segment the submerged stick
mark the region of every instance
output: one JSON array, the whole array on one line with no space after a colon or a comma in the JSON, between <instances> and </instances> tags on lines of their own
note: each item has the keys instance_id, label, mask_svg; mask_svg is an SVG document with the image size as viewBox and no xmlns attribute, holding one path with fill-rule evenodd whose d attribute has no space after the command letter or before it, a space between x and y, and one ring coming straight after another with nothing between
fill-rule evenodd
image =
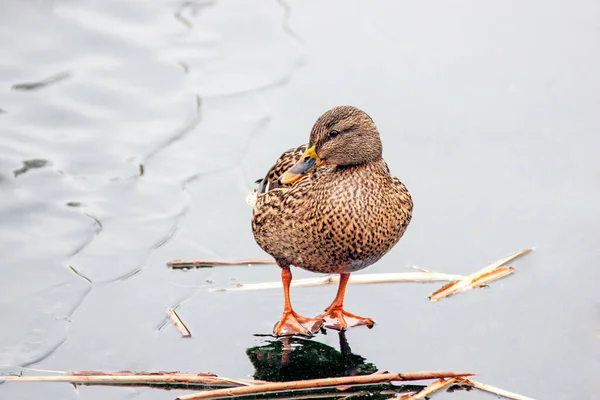
<instances>
[{"instance_id":1,"label":"submerged stick","mask_svg":"<svg viewBox=\"0 0 600 400\"><path fill-rule=\"evenodd\" d=\"M168 315L183 337L191 337L191 333L189 330L180 318L174 309L168 308L167 311Z\"/></svg>"},{"instance_id":2,"label":"submerged stick","mask_svg":"<svg viewBox=\"0 0 600 400\"><path fill-rule=\"evenodd\" d=\"M485 384L472 380L468 378L462 378L462 377L457 380L462 383L467 384L471 386L480 390L495 394L503 397L515 400L534 400L533 398L506 391L502 389Z\"/></svg>"},{"instance_id":3,"label":"submerged stick","mask_svg":"<svg viewBox=\"0 0 600 400\"><path fill-rule=\"evenodd\" d=\"M429 298L431 302L434 302L464 290L468 290L473 283L473 282L480 281L480 285L485 276L492 277L496 279L514 272L514 267L511 272L503 274L498 272L494 273L495 270L520 256L521 256L533 250L529 248L530 249L525 249L515 253L508 257L493 263L474 273L465 277L460 280L446 284L432 294ZM490 282L495 279L490 280L485 281Z\"/></svg>"},{"instance_id":4,"label":"submerged stick","mask_svg":"<svg viewBox=\"0 0 600 400\"><path fill-rule=\"evenodd\" d=\"M464 372L440 371L423 371L424 372L378 374L359 376L352 376L333 378L326 378L284 382L267 383L260 385L232 388L212 390L186 395L179 396L176 400L193 400L243 395L303 389L311 389L325 387L353 384L370 384L397 381L407 381L431 379L463 377L474 375L472 373Z\"/></svg>"},{"instance_id":5,"label":"submerged stick","mask_svg":"<svg viewBox=\"0 0 600 400\"><path fill-rule=\"evenodd\" d=\"M275 260L271 258L257 258L253 259L248 259L226 260L175 260L167 262L167 266L176 269L180 269L198 267L210 267L220 265L220 266L231 265L243 265L266 264L276 264Z\"/></svg>"},{"instance_id":6,"label":"submerged stick","mask_svg":"<svg viewBox=\"0 0 600 400\"><path fill-rule=\"evenodd\" d=\"M389 273L369 274L351 275L348 284L366 284L381 283L404 282L421 282L450 281L464 278L460 275L429 272L406 272L404 273ZM234 287L208 289L210 291L240 291L255 290L278 289L282 288L282 281L267 282L246 284L239 284ZM327 276L316 278L298 279L292 280L290 287L308 287L335 284L339 284L339 275L328 275Z\"/></svg>"}]
</instances>

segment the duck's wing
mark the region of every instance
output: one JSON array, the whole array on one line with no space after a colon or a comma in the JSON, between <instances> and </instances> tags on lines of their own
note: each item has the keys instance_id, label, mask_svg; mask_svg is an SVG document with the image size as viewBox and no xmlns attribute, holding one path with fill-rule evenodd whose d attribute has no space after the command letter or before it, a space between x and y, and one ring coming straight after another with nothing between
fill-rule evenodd
<instances>
[{"instance_id":1,"label":"duck's wing","mask_svg":"<svg viewBox=\"0 0 600 400\"><path fill-rule=\"evenodd\" d=\"M257 190L258 194L265 193L272 189L287 185L280 185L278 181L280 176L297 162L308 147L309 145L305 144L295 148L289 149L282 154L268 172L264 178L257 180L258 186Z\"/></svg>"}]
</instances>

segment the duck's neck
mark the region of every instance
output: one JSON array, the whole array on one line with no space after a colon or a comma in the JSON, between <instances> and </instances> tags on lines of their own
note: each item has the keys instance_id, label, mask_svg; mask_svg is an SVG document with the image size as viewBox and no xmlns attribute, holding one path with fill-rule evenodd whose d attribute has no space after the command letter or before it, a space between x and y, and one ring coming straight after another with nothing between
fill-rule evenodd
<instances>
[{"instance_id":1,"label":"duck's neck","mask_svg":"<svg viewBox=\"0 0 600 400\"><path fill-rule=\"evenodd\" d=\"M379 157L378 159L359 164L356 164L344 166L336 166L336 169L341 172L343 171L349 173L355 173L355 172L380 175L389 175L390 173L389 167L382 157Z\"/></svg>"}]
</instances>

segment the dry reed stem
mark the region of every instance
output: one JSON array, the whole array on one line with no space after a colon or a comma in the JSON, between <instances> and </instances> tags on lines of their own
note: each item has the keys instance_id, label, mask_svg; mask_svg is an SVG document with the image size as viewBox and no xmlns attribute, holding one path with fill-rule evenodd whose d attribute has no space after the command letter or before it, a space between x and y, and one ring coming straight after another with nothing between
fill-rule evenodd
<instances>
[{"instance_id":1,"label":"dry reed stem","mask_svg":"<svg viewBox=\"0 0 600 400\"><path fill-rule=\"evenodd\" d=\"M278 400L308 400L327 399L338 398L342 400L359 397L372 397L373 395L372 391L366 390L360 391L354 391L350 393L345 393L341 392L337 393L328 392L320 393L307 393L302 395L293 393L288 396L281 396L277 395L276 398ZM383 394L387 394L391 395L396 392L390 390L386 390L378 393ZM414 391L407 392L403 392L400 394L412 394L417 393ZM393 397L390 399L400 399L397 397Z\"/></svg>"},{"instance_id":2,"label":"dry reed stem","mask_svg":"<svg viewBox=\"0 0 600 400\"><path fill-rule=\"evenodd\" d=\"M430 301L434 302L464 290L468 290L474 281L480 281L480 285L483 276L497 277L494 279L499 279L499 277L506 276L507 274L502 275L498 272L496 276L493 270L495 270L520 256L521 256L531 251L533 249L525 249L515 253L508 257L493 263L472 274L465 277L460 280L447 284L438 289L429 297ZM487 282L491 282L489 279Z\"/></svg>"},{"instance_id":3,"label":"dry reed stem","mask_svg":"<svg viewBox=\"0 0 600 400\"><path fill-rule=\"evenodd\" d=\"M424 282L447 281L461 279L464 277L459 275L429 272L407 272L403 273L391 273L369 274L351 275L348 284L368 284L381 283L404 282ZM234 287L208 289L210 291L241 291L256 290L281 289L282 285L281 281L268 282L245 284L239 284ZM328 275L327 276L316 278L298 279L292 280L290 287L307 287L328 285L339 283L339 275Z\"/></svg>"},{"instance_id":4,"label":"dry reed stem","mask_svg":"<svg viewBox=\"0 0 600 400\"><path fill-rule=\"evenodd\" d=\"M230 387L244 385L258 385L264 383L261 381L249 381L241 379L236 379L224 378L213 376L208 376L204 373L153 372L148 372L146 375L125 371L121 374L110 372L101 372L97 375L90 375L86 374L93 371L72 371L69 375L59 376L4 376L0 377L0 381L43 382L67 382L75 384L80 384L91 385L98 384L102 385L145 384L200 384L214 386L221 385Z\"/></svg>"},{"instance_id":5,"label":"dry reed stem","mask_svg":"<svg viewBox=\"0 0 600 400\"><path fill-rule=\"evenodd\" d=\"M174 268L189 268L197 266L211 266L240 265L270 264L277 264L273 258L253 258L251 259L223 260L174 260L167 262L167 266Z\"/></svg>"},{"instance_id":6,"label":"dry reed stem","mask_svg":"<svg viewBox=\"0 0 600 400\"><path fill-rule=\"evenodd\" d=\"M342 386L337 386L336 389L340 391L345 391L357 385L340 385ZM371 374L369 375L380 375L388 373L387 371L377 371Z\"/></svg>"},{"instance_id":7,"label":"dry reed stem","mask_svg":"<svg viewBox=\"0 0 600 400\"><path fill-rule=\"evenodd\" d=\"M423 372L378 374L359 376L352 376L333 378L326 378L306 380L283 382L266 383L261 385L230 388L204 391L192 394L179 396L176 400L193 400L234 396L253 394L295 390L302 389L314 389L323 387L364 384L368 384L397 381L406 381L445 378L463 377L474 375L471 373L463 372L441 371L421 371Z\"/></svg>"},{"instance_id":8,"label":"dry reed stem","mask_svg":"<svg viewBox=\"0 0 600 400\"><path fill-rule=\"evenodd\" d=\"M400 393L396 396L388 399L386 400L405 400L409 399L415 394L420 393L417 391L411 391L407 392Z\"/></svg>"},{"instance_id":9,"label":"dry reed stem","mask_svg":"<svg viewBox=\"0 0 600 400\"><path fill-rule=\"evenodd\" d=\"M200 376L217 377L217 374L210 372L185 373L181 373L178 371L131 371L127 370L117 371L86 370L85 370L80 370L76 371L72 371L60 372L68 375L79 376L128 376L151 375L158 375L162 376L169 375L189 375Z\"/></svg>"},{"instance_id":10,"label":"dry reed stem","mask_svg":"<svg viewBox=\"0 0 600 400\"><path fill-rule=\"evenodd\" d=\"M489 283L511 274L515 272L514 266L509 266L507 267L503 266L497 268L492 271L485 274L472 281L467 287L461 290L462 291L469 289L478 288L486 285Z\"/></svg>"},{"instance_id":11,"label":"dry reed stem","mask_svg":"<svg viewBox=\"0 0 600 400\"><path fill-rule=\"evenodd\" d=\"M515 400L536 400L529 397L514 393L506 391L502 389L485 384L466 378L459 377L458 381L461 383L467 384L471 386L480 390L495 394L503 397Z\"/></svg>"},{"instance_id":12,"label":"dry reed stem","mask_svg":"<svg viewBox=\"0 0 600 400\"><path fill-rule=\"evenodd\" d=\"M189 330L180 318L174 309L168 308L167 311L168 315L183 337L191 337L191 333Z\"/></svg>"},{"instance_id":13,"label":"dry reed stem","mask_svg":"<svg viewBox=\"0 0 600 400\"><path fill-rule=\"evenodd\" d=\"M422 390L414 394L407 397L402 397L401 400L420 400L456 382L457 378L451 378L446 380L442 378L434 382L429 385Z\"/></svg>"}]
</instances>

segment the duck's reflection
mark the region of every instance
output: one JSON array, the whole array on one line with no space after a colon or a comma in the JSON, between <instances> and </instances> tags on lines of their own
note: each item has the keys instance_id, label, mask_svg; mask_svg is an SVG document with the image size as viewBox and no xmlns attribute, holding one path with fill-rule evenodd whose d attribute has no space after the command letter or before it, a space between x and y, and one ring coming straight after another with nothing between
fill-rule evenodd
<instances>
[{"instance_id":1,"label":"duck's reflection","mask_svg":"<svg viewBox=\"0 0 600 400\"><path fill-rule=\"evenodd\" d=\"M368 375L377 372L377 367L358 354L353 354L343 331L338 333L339 337L339 350L313 339L294 337L270 340L267 344L250 348L246 352L255 369L254 378L258 380L277 382L359 375ZM421 385L392 385L387 383L365 386L352 386L303 391L294 395L290 394L280 398L291 400L297 399L308 400L333 400L341 398L348 400L385 400L396 396L401 393L416 392L425 387ZM275 392L265 398L278 397Z\"/></svg>"},{"instance_id":2,"label":"duck's reflection","mask_svg":"<svg viewBox=\"0 0 600 400\"><path fill-rule=\"evenodd\" d=\"M344 332L339 332L339 350L315 340L292 337L271 341L265 345L249 348L246 352L255 369L254 379L270 381L285 381L371 374L377 371L376 366L368 361L362 356L352 353Z\"/></svg>"}]
</instances>

